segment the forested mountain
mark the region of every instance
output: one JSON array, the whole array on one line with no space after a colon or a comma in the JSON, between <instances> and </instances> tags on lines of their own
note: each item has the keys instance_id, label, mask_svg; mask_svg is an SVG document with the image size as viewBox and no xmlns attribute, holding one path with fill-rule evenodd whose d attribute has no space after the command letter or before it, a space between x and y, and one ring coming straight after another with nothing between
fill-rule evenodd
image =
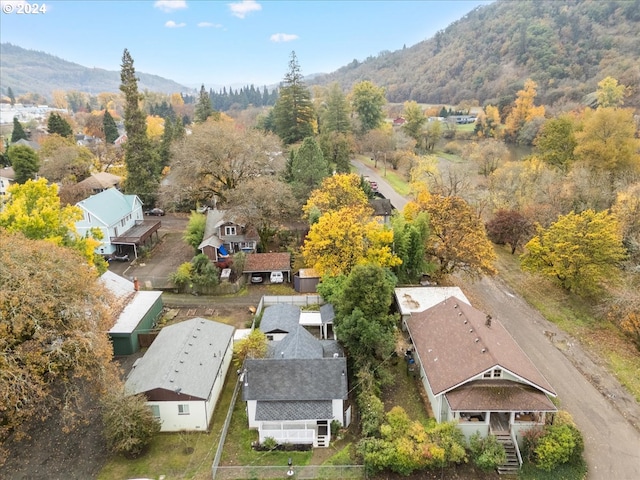
<instances>
[{"instance_id":1,"label":"forested mountain","mask_svg":"<svg viewBox=\"0 0 640 480\"><path fill-rule=\"evenodd\" d=\"M40 51L29 50L7 43L0 43L0 83L3 95L9 86L16 96L29 92L40 94L51 99L51 92L55 90L69 91L74 90L95 94L102 92L118 92L120 83L120 72L94 68L89 68L70 62ZM170 80L154 75L138 73L140 89L165 93L184 92L193 90Z\"/></svg>"},{"instance_id":2,"label":"forested mountain","mask_svg":"<svg viewBox=\"0 0 640 480\"><path fill-rule=\"evenodd\" d=\"M580 102L597 89L597 82L608 76L614 77L622 84L632 87L631 95L625 101L626 106L640 106L640 0L614 1L593 0L529 1L498 0L494 3L477 8L431 38L412 46L393 52L386 51L360 62L356 60L333 73L317 77L308 84L326 84L336 81L347 91L358 81L369 80L386 89L387 100L394 102L414 101L435 104L456 104L463 100L477 99L481 104L511 102L527 77L538 83L538 101L546 105Z\"/></svg>"}]
</instances>

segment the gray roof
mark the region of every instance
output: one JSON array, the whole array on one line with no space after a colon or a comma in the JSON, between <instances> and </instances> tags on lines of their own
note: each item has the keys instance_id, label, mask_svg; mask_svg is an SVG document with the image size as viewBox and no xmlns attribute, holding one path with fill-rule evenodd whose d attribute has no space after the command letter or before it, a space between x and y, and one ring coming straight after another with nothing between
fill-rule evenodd
<instances>
[{"instance_id":1,"label":"gray roof","mask_svg":"<svg viewBox=\"0 0 640 480\"><path fill-rule=\"evenodd\" d=\"M335 317L335 313L334 308L332 303L327 303L320 306L321 320L323 324L328 323L332 323Z\"/></svg>"},{"instance_id":2,"label":"gray roof","mask_svg":"<svg viewBox=\"0 0 640 480\"><path fill-rule=\"evenodd\" d=\"M298 306L287 304L277 304L266 307L263 313L260 322L260 330L264 333L274 332L278 331L283 332L290 332L297 328L299 324L299 319L301 310Z\"/></svg>"},{"instance_id":3,"label":"gray roof","mask_svg":"<svg viewBox=\"0 0 640 480\"><path fill-rule=\"evenodd\" d=\"M328 419L333 418L332 403L329 399L325 401L258 401L256 405L256 410L255 419L258 421L292 421L305 420Z\"/></svg>"},{"instance_id":4,"label":"gray roof","mask_svg":"<svg viewBox=\"0 0 640 480\"><path fill-rule=\"evenodd\" d=\"M339 399L347 399L347 366L345 356L336 358L302 359L246 359L245 364L246 371L244 376L243 395L244 400L275 401L313 401Z\"/></svg>"},{"instance_id":5,"label":"gray roof","mask_svg":"<svg viewBox=\"0 0 640 480\"><path fill-rule=\"evenodd\" d=\"M234 327L221 323L200 318L195 318L163 328L145 354L138 362L126 380L125 389L132 394L142 393L157 389L163 389L202 399L208 398L222 364L222 360L227 349L232 347Z\"/></svg>"},{"instance_id":6,"label":"gray roof","mask_svg":"<svg viewBox=\"0 0 640 480\"><path fill-rule=\"evenodd\" d=\"M319 340L319 343L322 345L324 357L334 357L335 354L338 354L338 356L344 356L344 352L342 348L339 343L335 340Z\"/></svg>"},{"instance_id":7,"label":"gray roof","mask_svg":"<svg viewBox=\"0 0 640 480\"><path fill-rule=\"evenodd\" d=\"M307 358L323 358L323 348L320 342L302 326L298 325L285 336L283 340L279 341L270 342L269 349L269 353L272 358L298 359Z\"/></svg>"}]
</instances>

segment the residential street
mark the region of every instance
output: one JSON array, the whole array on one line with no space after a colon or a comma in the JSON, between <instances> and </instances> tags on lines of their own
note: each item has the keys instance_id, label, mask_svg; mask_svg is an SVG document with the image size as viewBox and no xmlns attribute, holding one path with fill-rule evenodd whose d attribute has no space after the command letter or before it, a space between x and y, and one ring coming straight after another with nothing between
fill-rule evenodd
<instances>
[{"instance_id":1,"label":"residential street","mask_svg":"<svg viewBox=\"0 0 640 480\"><path fill-rule=\"evenodd\" d=\"M585 456L589 469L588 478L594 480L635 480L640 478L640 405L601 364L598 359L591 359L578 343L545 319L535 309L514 293L498 278L485 277L480 281L471 283L461 278L458 284L474 305L502 322L507 329L558 393L561 408L570 412L585 438ZM378 182L379 190L398 209L402 209L407 200L399 195L378 175L370 168L354 160L353 165L363 174Z\"/></svg>"}]
</instances>

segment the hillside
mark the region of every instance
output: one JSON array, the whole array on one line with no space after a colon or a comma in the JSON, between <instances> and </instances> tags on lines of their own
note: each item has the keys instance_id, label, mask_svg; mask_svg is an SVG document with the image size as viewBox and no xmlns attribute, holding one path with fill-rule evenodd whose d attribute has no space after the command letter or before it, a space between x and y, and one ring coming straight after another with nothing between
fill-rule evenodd
<instances>
[{"instance_id":1,"label":"hillside","mask_svg":"<svg viewBox=\"0 0 640 480\"><path fill-rule=\"evenodd\" d=\"M430 39L394 52L382 52L361 62L356 60L333 73L317 77L308 84L327 84L337 81L345 90L365 79L386 88L388 101L393 102L415 100L420 103L456 104L464 100L477 99L481 104L511 102L526 78L533 78L538 84L538 100L547 105L581 102L586 95L596 90L597 82L609 75L634 90L624 104L636 107L640 105L640 0L612 1L595 0L533 1L498 0L494 3L477 8Z\"/></svg>"},{"instance_id":2,"label":"hillside","mask_svg":"<svg viewBox=\"0 0 640 480\"><path fill-rule=\"evenodd\" d=\"M29 50L7 43L0 43L0 84L2 93L10 86L16 96L27 92L38 93L50 99L53 90L76 90L89 93L94 95L101 92L118 92L120 83L120 72L94 68L89 68L70 62L40 51ZM167 93L192 91L192 89L158 76L137 72L140 81L138 85L141 91L146 90Z\"/></svg>"}]
</instances>

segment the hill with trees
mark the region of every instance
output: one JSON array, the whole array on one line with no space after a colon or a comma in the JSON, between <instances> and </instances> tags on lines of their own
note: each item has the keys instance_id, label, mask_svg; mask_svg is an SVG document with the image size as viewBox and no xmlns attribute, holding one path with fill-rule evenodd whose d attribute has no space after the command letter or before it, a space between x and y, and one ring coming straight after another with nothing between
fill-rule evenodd
<instances>
[{"instance_id":1,"label":"hill with trees","mask_svg":"<svg viewBox=\"0 0 640 480\"><path fill-rule=\"evenodd\" d=\"M363 61L356 60L332 73L315 77L307 83L323 85L338 81L344 90L350 90L354 84L366 80L385 88L387 100L391 102L413 101L434 104L457 104L476 99L481 105L511 102L527 78L533 79L538 84L538 100L545 105L590 103L599 81L606 76L614 77L622 84L636 86L624 103L629 106L640 105L640 91L637 87L640 70L637 60L640 56L640 0L625 1L575 0L546 2L498 0L494 3L475 9L429 39L394 52L384 51Z\"/></svg>"},{"instance_id":2,"label":"hill with trees","mask_svg":"<svg viewBox=\"0 0 640 480\"><path fill-rule=\"evenodd\" d=\"M97 94L101 92L118 92L120 83L120 72L94 68L88 68L40 51L30 50L8 43L0 43L0 83L3 93L10 87L16 96L25 93L37 93L50 99L53 90L62 90L66 91L75 90L92 94ZM192 89L156 75L138 73L140 89L163 93L188 92Z\"/></svg>"}]
</instances>

